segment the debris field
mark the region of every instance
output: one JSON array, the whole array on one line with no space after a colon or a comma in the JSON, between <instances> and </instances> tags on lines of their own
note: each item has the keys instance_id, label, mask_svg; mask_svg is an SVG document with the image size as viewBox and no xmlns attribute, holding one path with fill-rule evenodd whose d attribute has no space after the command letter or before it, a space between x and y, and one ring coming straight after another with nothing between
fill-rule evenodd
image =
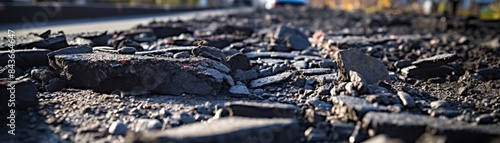
<instances>
[{"instance_id":1,"label":"debris field","mask_svg":"<svg viewBox=\"0 0 500 143\"><path fill-rule=\"evenodd\" d=\"M100 31L84 33L65 33L61 31L50 31L16 37L15 51L15 79L9 79L9 49L7 37L0 40L0 83L2 123L7 123L9 92L8 87L16 86L16 136L0 135L1 142L39 142L43 143L70 142L146 143L167 142L183 143L246 142L265 142L269 143L294 142L376 142L380 143L393 142L500 142L500 30L500 23L445 16L426 16L408 13L401 14L349 12L301 7L279 7L274 9L184 21L152 21L146 25L138 25L124 31ZM2 125L0 130L6 133L11 127Z\"/></svg>"}]
</instances>

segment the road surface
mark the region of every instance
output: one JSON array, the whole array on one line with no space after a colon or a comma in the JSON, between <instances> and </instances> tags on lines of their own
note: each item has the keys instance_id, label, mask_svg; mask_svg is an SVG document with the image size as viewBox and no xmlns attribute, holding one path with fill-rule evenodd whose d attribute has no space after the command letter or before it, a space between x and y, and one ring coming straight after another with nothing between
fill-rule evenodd
<instances>
[{"instance_id":1,"label":"road surface","mask_svg":"<svg viewBox=\"0 0 500 143\"><path fill-rule=\"evenodd\" d=\"M128 29L136 25L141 24L146 24L154 19L160 21L177 20L200 19L209 16L221 15L244 12L249 12L253 11L253 8L243 8L218 9L212 10L206 10L187 12L180 12L160 14L137 16L124 17L106 18L87 19L75 20L56 21L40 22L36 23L30 22L15 24L4 25L0 25L0 36L3 37L7 36L7 32L9 29L15 31L17 36L25 35L31 32L40 33L50 29L54 32L60 31L64 31L66 33L78 33L85 32L106 31L106 30L110 32L115 31Z\"/></svg>"}]
</instances>

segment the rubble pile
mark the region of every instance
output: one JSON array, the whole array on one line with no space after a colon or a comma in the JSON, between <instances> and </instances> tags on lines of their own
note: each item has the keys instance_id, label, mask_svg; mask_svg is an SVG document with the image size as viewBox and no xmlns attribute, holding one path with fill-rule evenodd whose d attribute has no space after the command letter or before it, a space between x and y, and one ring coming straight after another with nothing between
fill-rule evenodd
<instances>
[{"instance_id":1,"label":"rubble pile","mask_svg":"<svg viewBox=\"0 0 500 143\"><path fill-rule=\"evenodd\" d=\"M123 31L78 33L48 32L20 36L15 47L15 79L9 79L8 62L10 52L5 38L1 41L0 48L0 86L2 114L7 113L8 87L15 85L16 94L18 133L15 137L1 135L0 140L9 142L162 142L364 142L500 142L500 62L498 45L500 32L488 28L500 28L499 22L484 22L473 19L461 19L450 17L432 17L413 14L393 15L382 13L369 14L297 7L279 7L272 10L258 10L254 12L184 21L155 21ZM438 26L421 26L430 21L440 21ZM9 127L1 126L2 131Z\"/></svg>"}]
</instances>

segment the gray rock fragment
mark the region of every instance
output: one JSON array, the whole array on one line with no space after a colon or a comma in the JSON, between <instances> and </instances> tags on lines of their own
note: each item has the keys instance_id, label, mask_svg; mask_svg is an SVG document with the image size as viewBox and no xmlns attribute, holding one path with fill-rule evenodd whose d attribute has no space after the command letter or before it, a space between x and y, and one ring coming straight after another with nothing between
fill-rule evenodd
<instances>
[{"instance_id":1,"label":"gray rock fragment","mask_svg":"<svg viewBox=\"0 0 500 143\"><path fill-rule=\"evenodd\" d=\"M163 121L165 125L163 126L168 127L177 127L181 125L181 121L180 123L179 119L175 118L167 117L169 118L164 118Z\"/></svg>"},{"instance_id":2,"label":"gray rock fragment","mask_svg":"<svg viewBox=\"0 0 500 143\"><path fill-rule=\"evenodd\" d=\"M432 109L434 110L430 110L430 116L435 117L444 116L450 118L456 117L457 116L461 114L461 112L457 110L449 109Z\"/></svg>"},{"instance_id":3,"label":"gray rock fragment","mask_svg":"<svg viewBox=\"0 0 500 143\"><path fill-rule=\"evenodd\" d=\"M319 67L324 68L336 68L337 66L337 64L335 63L336 62L330 59L326 59L324 60L323 60L318 63L319 65Z\"/></svg>"},{"instance_id":4,"label":"gray rock fragment","mask_svg":"<svg viewBox=\"0 0 500 143\"><path fill-rule=\"evenodd\" d=\"M318 98L314 97L315 98L311 98L306 101L306 103L316 108L317 109L324 111L331 111L332 107L332 105L329 105L331 104L324 102L326 101L323 101Z\"/></svg>"},{"instance_id":5,"label":"gray rock fragment","mask_svg":"<svg viewBox=\"0 0 500 143\"><path fill-rule=\"evenodd\" d=\"M224 79L224 74L223 74L217 70L213 69L209 69L211 68L207 69L201 72L203 74L213 77L217 82L222 83Z\"/></svg>"},{"instance_id":6,"label":"gray rock fragment","mask_svg":"<svg viewBox=\"0 0 500 143\"><path fill-rule=\"evenodd\" d=\"M284 142L297 143L300 141L301 133L302 132L296 120L292 119L260 119L236 117L227 117L229 118L224 118L207 123L195 123L162 131L133 133L127 134L125 142L128 143L138 142L159 143L167 142L184 143L201 143L224 142L260 142L271 143Z\"/></svg>"},{"instance_id":7,"label":"gray rock fragment","mask_svg":"<svg viewBox=\"0 0 500 143\"><path fill-rule=\"evenodd\" d=\"M307 69L308 67L307 63L304 61L296 61L298 62L294 62L293 65L296 69Z\"/></svg>"},{"instance_id":8,"label":"gray rock fragment","mask_svg":"<svg viewBox=\"0 0 500 143\"><path fill-rule=\"evenodd\" d=\"M440 118L435 118L427 116L403 113L391 113L371 112L366 114L361 123L373 132L369 135L373 136L383 134L400 139L406 142L413 142L413 141L425 139L425 136L421 136L425 133L431 134L431 136L439 136L444 137L444 141L449 142L489 142L500 136L500 127L496 126L474 125L463 122L459 122Z\"/></svg>"},{"instance_id":9,"label":"gray rock fragment","mask_svg":"<svg viewBox=\"0 0 500 143\"><path fill-rule=\"evenodd\" d=\"M401 72L404 76L414 78L422 79L426 79L436 77L445 77L446 75L450 75L455 70L451 67L446 65L447 64L456 60L456 58L455 54L440 54L442 55L438 55L431 57L422 59L412 62L412 65L401 69Z\"/></svg>"},{"instance_id":10,"label":"gray rock fragment","mask_svg":"<svg viewBox=\"0 0 500 143\"><path fill-rule=\"evenodd\" d=\"M286 59L292 59L297 56L299 55L297 54L286 52L249 52L244 54L250 59L265 58L269 58Z\"/></svg>"},{"instance_id":11,"label":"gray rock fragment","mask_svg":"<svg viewBox=\"0 0 500 143\"><path fill-rule=\"evenodd\" d=\"M254 117L261 118L294 118L298 109L298 107L293 105L288 104L274 103L266 103L250 102L246 102L240 101L238 102L230 102L225 104L227 108L229 111L230 116Z\"/></svg>"},{"instance_id":12,"label":"gray rock fragment","mask_svg":"<svg viewBox=\"0 0 500 143\"><path fill-rule=\"evenodd\" d=\"M214 47L206 46L200 46L195 48L191 51L192 55L202 57L204 57L218 61L224 64L226 64L226 55L219 49Z\"/></svg>"},{"instance_id":13,"label":"gray rock fragment","mask_svg":"<svg viewBox=\"0 0 500 143\"><path fill-rule=\"evenodd\" d=\"M253 90L253 93L257 95L261 95L264 94L264 90L262 89L257 89Z\"/></svg>"},{"instance_id":14,"label":"gray rock fragment","mask_svg":"<svg viewBox=\"0 0 500 143\"><path fill-rule=\"evenodd\" d=\"M2 78L4 79L0 79L0 101L2 105L0 105L0 108L9 106L11 106L7 108L20 108L19 109L32 107L36 107L38 104L38 100L37 95L38 91L35 86L33 82L29 78L25 78L13 81L10 81L6 78ZM7 109L5 110L2 111L8 111Z\"/></svg>"},{"instance_id":15,"label":"gray rock fragment","mask_svg":"<svg viewBox=\"0 0 500 143\"><path fill-rule=\"evenodd\" d=\"M172 114L168 109L164 108L162 108L161 110L160 108L159 115L160 115L164 117L167 117L172 115Z\"/></svg>"},{"instance_id":16,"label":"gray rock fragment","mask_svg":"<svg viewBox=\"0 0 500 143\"><path fill-rule=\"evenodd\" d=\"M362 76L362 75L355 71L349 71L349 78L351 82L349 83L352 83L353 87L355 87L356 90L362 93L365 93L367 91L367 87L368 85L365 79L366 78Z\"/></svg>"},{"instance_id":17,"label":"gray rock fragment","mask_svg":"<svg viewBox=\"0 0 500 143\"><path fill-rule=\"evenodd\" d=\"M293 72L289 72L291 71L287 72L286 72L271 76L261 78L253 80L250 84L251 89L252 88L255 88L267 85L284 81L291 77L293 74Z\"/></svg>"},{"instance_id":18,"label":"gray rock fragment","mask_svg":"<svg viewBox=\"0 0 500 143\"><path fill-rule=\"evenodd\" d=\"M332 73L330 74L317 75L313 75L310 77L316 81L316 82L321 83L332 83L330 82L334 81L338 79L338 77L337 73Z\"/></svg>"},{"instance_id":19,"label":"gray rock fragment","mask_svg":"<svg viewBox=\"0 0 500 143\"><path fill-rule=\"evenodd\" d=\"M114 122L110 125L108 129L108 133L112 134L113 135L125 135L126 131L127 133L127 128L126 124L125 124L121 122L116 121Z\"/></svg>"},{"instance_id":20,"label":"gray rock fragment","mask_svg":"<svg viewBox=\"0 0 500 143\"><path fill-rule=\"evenodd\" d=\"M212 62L210 62L212 66L213 67L218 70L225 73L229 73L231 70L230 68L223 64L217 61L213 60L210 61Z\"/></svg>"},{"instance_id":21,"label":"gray rock fragment","mask_svg":"<svg viewBox=\"0 0 500 143\"><path fill-rule=\"evenodd\" d=\"M273 43L284 45L288 47L292 48L295 50L303 50L309 47L310 45L309 40L308 42L308 37L299 30L294 28L282 25L280 25L275 32L273 36Z\"/></svg>"},{"instance_id":22,"label":"gray rock fragment","mask_svg":"<svg viewBox=\"0 0 500 143\"><path fill-rule=\"evenodd\" d=\"M54 58L54 56L59 55L75 54L84 53L91 53L93 51L92 47L91 47L87 45L82 45L78 46L68 47L54 51L51 52L46 55L50 58Z\"/></svg>"},{"instance_id":23,"label":"gray rock fragment","mask_svg":"<svg viewBox=\"0 0 500 143\"><path fill-rule=\"evenodd\" d=\"M62 48L64 48L68 46L68 44L66 40L67 37L63 34L58 34L57 36L53 36L45 38L41 40L30 41L30 42L25 43L21 43L15 46L17 47L15 48L31 49L36 47L38 49L43 49L54 50L58 50Z\"/></svg>"},{"instance_id":24,"label":"gray rock fragment","mask_svg":"<svg viewBox=\"0 0 500 143\"><path fill-rule=\"evenodd\" d=\"M436 100L438 101L434 101L430 103L430 107L434 109L451 109L451 105L445 100Z\"/></svg>"},{"instance_id":25,"label":"gray rock fragment","mask_svg":"<svg viewBox=\"0 0 500 143\"><path fill-rule=\"evenodd\" d=\"M51 92L59 91L66 87L67 82L64 80L59 79L61 78L53 78L53 80L52 78L46 86L45 84L45 87L46 91Z\"/></svg>"},{"instance_id":26,"label":"gray rock fragment","mask_svg":"<svg viewBox=\"0 0 500 143\"><path fill-rule=\"evenodd\" d=\"M450 75L454 70L452 67L444 65L436 67L423 67L411 66L401 69L401 72L403 76L415 78L420 79L426 79L434 77L443 77L447 75Z\"/></svg>"},{"instance_id":27,"label":"gray rock fragment","mask_svg":"<svg viewBox=\"0 0 500 143\"><path fill-rule=\"evenodd\" d=\"M235 73L234 78L237 81L244 81L244 82L252 80L258 78L258 74L257 71L253 70L243 71L239 69L237 69Z\"/></svg>"},{"instance_id":28,"label":"gray rock fragment","mask_svg":"<svg viewBox=\"0 0 500 143\"><path fill-rule=\"evenodd\" d=\"M437 67L443 65L445 65L456 60L456 58L455 54L442 54L434 56L428 58L420 59L416 61L412 62L412 65L419 67Z\"/></svg>"},{"instance_id":29,"label":"gray rock fragment","mask_svg":"<svg viewBox=\"0 0 500 143\"><path fill-rule=\"evenodd\" d=\"M478 122L480 124L486 124L493 123L494 119L494 115L493 117L491 114L483 114L481 115L476 118L476 122Z\"/></svg>"},{"instance_id":30,"label":"gray rock fragment","mask_svg":"<svg viewBox=\"0 0 500 143\"><path fill-rule=\"evenodd\" d=\"M91 41L90 42L89 45L94 46L98 46L105 45L107 44L109 39L110 39L110 36L107 35L107 31L99 33L85 33L81 35L78 36L78 38L79 38Z\"/></svg>"},{"instance_id":31,"label":"gray rock fragment","mask_svg":"<svg viewBox=\"0 0 500 143\"><path fill-rule=\"evenodd\" d=\"M301 72L305 75L314 75L327 74L332 72L333 71L329 68L314 68L310 69L304 69L299 71Z\"/></svg>"},{"instance_id":32,"label":"gray rock fragment","mask_svg":"<svg viewBox=\"0 0 500 143\"><path fill-rule=\"evenodd\" d=\"M204 69L198 68L194 68L202 64L207 64L211 60L204 58L174 59L170 58L154 57L131 55L122 55L103 53L94 53L92 54L83 54L57 55L50 63L57 63L51 66L60 73L61 78L67 80L69 86L75 88L92 89L95 91L109 93L117 89L124 91L131 90L147 90L157 94L166 94L179 95L183 93L199 95L210 95L219 91L226 85L221 83L224 76L221 74L215 74L208 76L202 73ZM211 70L221 73L216 70Z\"/></svg>"},{"instance_id":33,"label":"gray rock fragment","mask_svg":"<svg viewBox=\"0 0 500 143\"><path fill-rule=\"evenodd\" d=\"M122 47L116 51L120 54L136 54L134 53L138 50L136 48L132 47L131 47L126 46Z\"/></svg>"},{"instance_id":34,"label":"gray rock fragment","mask_svg":"<svg viewBox=\"0 0 500 143\"><path fill-rule=\"evenodd\" d=\"M235 85L235 81L234 80L231 76L224 74L224 81L226 81L226 83L230 86L234 86Z\"/></svg>"},{"instance_id":35,"label":"gray rock fragment","mask_svg":"<svg viewBox=\"0 0 500 143\"><path fill-rule=\"evenodd\" d=\"M477 73L479 73L484 79L489 80L495 80L500 79L500 68L483 68L478 70L477 69Z\"/></svg>"},{"instance_id":36,"label":"gray rock fragment","mask_svg":"<svg viewBox=\"0 0 500 143\"><path fill-rule=\"evenodd\" d=\"M377 103L381 105L388 105L401 104L399 97L391 93L378 93L380 94L376 94L368 95L364 98L368 101L372 103Z\"/></svg>"},{"instance_id":37,"label":"gray rock fragment","mask_svg":"<svg viewBox=\"0 0 500 143\"><path fill-rule=\"evenodd\" d=\"M190 53L186 51L181 51L183 52L179 52L173 55L174 58L178 59L182 58L186 58L190 57Z\"/></svg>"},{"instance_id":38,"label":"gray rock fragment","mask_svg":"<svg viewBox=\"0 0 500 143\"><path fill-rule=\"evenodd\" d=\"M401 60L394 63L394 66L399 69L410 66L412 63L412 61L407 59L403 60Z\"/></svg>"},{"instance_id":39,"label":"gray rock fragment","mask_svg":"<svg viewBox=\"0 0 500 143\"><path fill-rule=\"evenodd\" d=\"M332 96L332 101L333 105L332 112L340 118L344 120L357 121L363 118L363 116L369 112L384 112L386 109L380 106L375 106L367 101L363 99L349 96L334 96L333 98Z\"/></svg>"},{"instance_id":40,"label":"gray rock fragment","mask_svg":"<svg viewBox=\"0 0 500 143\"><path fill-rule=\"evenodd\" d=\"M48 60L47 55L50 51L51 50L41 49L31 49L27 50L15 50L11 52L11 51L0 51L0 66L4 66L9 65L9 60L14 57L15 65L15 66L23 70L25 70L31 67L36 66L48 66L49 64Z\"/></svg>"},{"instance_id":41,"label":"gray rock fragment","mask_svg":"<svg viewBox=\"0 0 500 143\"><path fill-rule=\"evenodd\" d=\"M286 70L290 68L285 64L277 64L279 65L274 65L272 68L272 73L273 75L279 73L286 71Z\"/></svg>"},{"instance_id":42,"label":"gray rock fragment","mask_svg":"<svg viewBox=\"0 0 500 143\"><path fill-rule=\"evenodd\" d=\"M138 132L141 131L147 131L158 130L162 128L163 126L161 122L156 119L138 119L134 124L134 131Z\"/></svg>"},{"instance_id":43,"label":"gray rock fragment","mask_svg":"<svg viewBox=\"0 0 500 143\"><path fill-rule=\"evenodd\" d=\"M194 123L196 121L194 117L190 114L186 112L182 112L178 114L176 114L176 118L180 120L178 121L180 121L185 124Z\"/></svg>"},{"instance_id":44,"label":"gray rock fragment","mask_svg":"<svg viewBox=\"0 0 500 143\"><path fill-rule=\"evenodd\" d=\"M30 77L33 79L40 81L42 84L42 86L44 86L50 83L50 80L57 78L57 73L55 71L48 67L44 66L40 67L36 67L34 68L30 71Z\"/></svg>"},{"instance_id":45,"label":"gray rock fragment","mask_svg":"<svg viewBox=\"0 0 500 143\"><path fill-rule=\"evenodd\" d=\"M380 81L386 81L388 84L391 81L389 75L387 68L381 61L372 57L368 56L364 54L359 50L355 49L351 49L347 50L342 50L335 53L332 57L334 57L337 64L340 77L341 80L348 80L349 75L349 71L355 71L362 75L365 79L368 84L376 84Z\"/></svg>"},{"instance_id":46,"label":"gray rock fragment","mask_svg":"<svg viewBox=\"0 0 500 143\"><path fill-rule=\"evenodd\" d=\"M229 89L229 91L230 93L238 95L250 95L250 93L248 89L245 85L235 85L233 86Z\"/></svg>"},{"instance_id":47,"label":"gray rock fragment","mask_svg":"<svg viewBox=\"0 0 500 143\"><path fill-rule=\"evenodd\" d=\"M398 91L398 93L397 94L400 99L405 107L410 108L414 108L415 106L415 102L411 96L407 93L403 91Z\"/></svg>"},{"instance_id":48,"label":"gray rock fragment","mask_svg":"<svg viewBox=\"0 0 500 143\"><path fill-rule=\"evenodd\" d=\"M249 70L253 67L252 66L250 62L250 60L247 56L237 53L239 54L236 54L229 56L227 60L230 67L233 72L239 69L244 71Z\"/></svg>"}]
</instances>

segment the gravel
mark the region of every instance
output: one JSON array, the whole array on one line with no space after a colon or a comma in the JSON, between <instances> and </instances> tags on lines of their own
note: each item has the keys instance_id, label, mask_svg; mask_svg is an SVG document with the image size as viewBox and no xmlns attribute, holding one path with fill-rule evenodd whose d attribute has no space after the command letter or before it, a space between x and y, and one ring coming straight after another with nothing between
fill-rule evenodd
<instances>
[{"instance_id":1,"label":"gravel","mask_svg":"<svg viewBox=\"0 0 500 143\"><path fill-rule=\"evenodd\" d=\"M445 142L493 142L499 139L500 99L498 40L498 22L483 22L473 18L464 19L453 17L429 16L407 13L400 15L395 14L350 12L291 7L279 7L275 9L181 21L157 21L114 33L101 32L87 33L54 33L48 32L25 35L17 35L14 47L16 64L14 78L9 79L8 51L8 38L0 39L0 85L1 95L8 95L7 85L16 84L16 115L26 115L16 117L16 137L1 133L0 139L5 142L151 142L157 141L192 142L212 141L217 142L289 142L357 142L382 140L386 142L432 142L438 140ZM2 117L10 115L4 102L0 113ZM135 48L135 52L122 52L127 47ZM9 130L10 126L1 126L1 130ZM7 96L2 96L2 101L9 101ZM8 123L7 118L2 118L3 123Z\"/></svg>"}]
</instances>

